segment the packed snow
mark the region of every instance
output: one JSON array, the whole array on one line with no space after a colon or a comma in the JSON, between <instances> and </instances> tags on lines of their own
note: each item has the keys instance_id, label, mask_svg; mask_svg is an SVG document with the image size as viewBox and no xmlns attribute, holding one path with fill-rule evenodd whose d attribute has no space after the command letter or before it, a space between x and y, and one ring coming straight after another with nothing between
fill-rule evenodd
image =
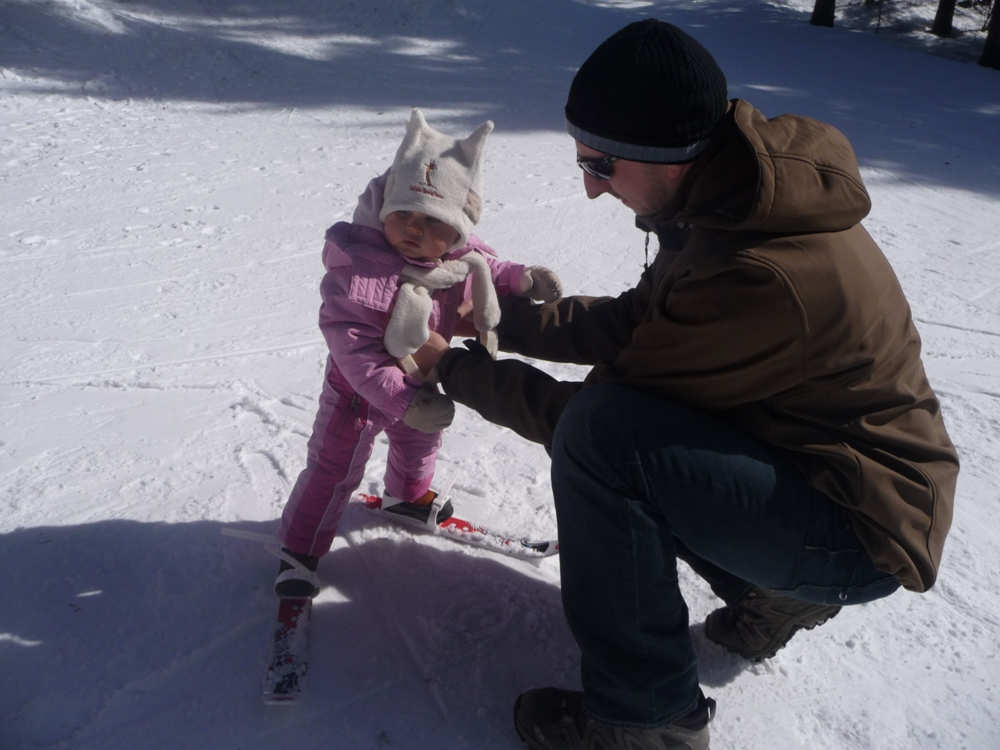
<instances>
[{"instance_id":1,"label":"packed snow","mask_svg":"<svg viewBox=\"0 0 1000 750\"><path fill-rule=\"evenodd\" d=\"M348 509L335 547L319 568L325 587L316 601L308 696L293 709L262 706L259 689L275 605L270 588L276 563L258 544L221 535L226 526L270 534L303 461L327 351L316 326L323 232L349 215L366 181L389 165L412 105L422 107L433 125L459 135L490 118L497 128L487 144L485 209L478 233L509 259L556 268L568 293L617 294L641 273L644 243L628 211L609 198L588 202L561 115L573 71L602 39L627 22L654 14L686 28L714 52L729 76L731 96L746 97L770 115L796 111L844 129L854 144L875 206L865 223L897 268L923 339L925 363L963 462L952 530L937 586L924 596L906 592L846 611L820 629L798 635L775 659L752 665L705 640L700 623L719 601L682 565L704 690L718 701L713 748L950 749L1000 748L1000 542L995 530L1000 511L1000 73L869 28L816 28L807 23L812 1L482 0L7 0L0 4L0 618L0 746L5 750L436 748L516 749L511 707L518 691L541 685L579 686L578 653L561 616L557 558L525 563L388 525L359 506ZM460 513L521 535L545 537L555 533L547 455L539 448L461 408L441 450L437 487L450 488ZM369 463L362 490L379 491L385 456L384 440ZM561 378L579 377L577 367L542 365Z\"/></svg>"}]
</instances>

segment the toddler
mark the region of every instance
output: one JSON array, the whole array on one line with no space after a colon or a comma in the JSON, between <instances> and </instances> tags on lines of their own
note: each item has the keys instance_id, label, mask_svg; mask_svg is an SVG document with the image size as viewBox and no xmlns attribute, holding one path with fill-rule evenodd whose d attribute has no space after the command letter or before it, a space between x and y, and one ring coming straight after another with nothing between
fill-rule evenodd
<instances>
[{"instance_id":1,"label":"toddler","mask_svg":"<svg viewBox=\"0 0 1000 750\"><path fill-rule=\"evenodd\" d=\"M330 549L343 510L361 481L377 435L385 430L389 442L382 509L432 525L451 516L451 504L430 488L442 430L451 423L455 405L433 384L433 373L422 373L412 356L435 331L448 341L460 319L459 306L471 302L475 325L486 348L496 354L497 294L525 296L551 302L561 297L560 281L551 270L499 261L494 251L470 232L481 216L481 162L485 140L494 127L487 121L465 139L454 139L428 126L420 110L414 109L390 170L370 182L355 208L352 222L339 222L328 230L322 256L326 271L321 287L320 327L330 349L305 469L300 473L282 514L279 537L286 553L274 589L279 596L314 596L319 590L314 572L320 557Z\"/></svg>"}]
</instances>

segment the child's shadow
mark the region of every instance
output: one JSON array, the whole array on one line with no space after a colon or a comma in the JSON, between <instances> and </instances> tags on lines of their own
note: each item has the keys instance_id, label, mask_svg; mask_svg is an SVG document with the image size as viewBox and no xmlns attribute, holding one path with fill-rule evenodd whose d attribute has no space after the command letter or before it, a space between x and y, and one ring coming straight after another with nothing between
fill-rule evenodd
<instances>
[{"instance_id":1,"label":"child's shadow","mask_svg":"<svg viewBox=\"0 0 1000 750\"><path fill-rule=\"evenodd\" d=\"M552 571L474 551L451 540L444 545L411 533L398 534L399 525L372 523L369 511L351 508L341 522L341 533L330 553L323 557L318 570L323 586L314 603L308 705L323 712L342 737L352 734L359 716L379 717L374 729L383 742L401 746L488 747L492 740L509 743L514 737L510 717L514 699L525 689L550 685L579 689L579 654L563 616L557 576Z\"/></svg>"}]
</instances>

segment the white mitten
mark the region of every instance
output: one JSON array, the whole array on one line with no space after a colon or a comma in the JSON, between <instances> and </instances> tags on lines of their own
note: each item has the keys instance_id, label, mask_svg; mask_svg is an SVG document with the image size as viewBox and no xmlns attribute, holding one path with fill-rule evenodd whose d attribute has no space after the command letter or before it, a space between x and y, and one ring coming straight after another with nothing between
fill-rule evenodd
<instances>
[{"instance_id":1,"label":"white mitten","mask_svg":"<svg viewBox=\"0 0 1000 750\"><path fill-rule=\"evenodd\" d=\"M418 350L429 338L430 332L428 323L432 308L432 300L426 287L404 282L399 287L394 306L384 337L384 341L387 351L394 357L401 359Z\"/></svg>"},{"instance_id":2,"label":"white mitten","mask_svg":"<svg viewBox=\"0 0 1000 750\"><path fill-rule=\"evenodd\" d=\"M472 278L471 290L473 301L473 323L480 336L480 341L489 352L491 357L495 358L498 348L498 337L495 329L500 324L501 313L489 266L483 256L474 252L468 254L461 259L469 264Z\"/></svg>"},{"instance_id":3,"label":"white mitten","mask_svg":"<svg viewBox=\"0 0 1000 750\"><path fill-rule=\"evenodd\" d=\"M452 423L455 411L454 402L448 397L440 393L435 386L424 386L419 389L403 416L402 421L408 426L423 433L436 433L446 428Z\"/></svg>"},{"instance_id":4,"label":"white mitten","mask_svg":"<svg viewBox=\"0 0 1000 750\"><path fill-rule=\"evenodd\" d=\"M544 302L553 302L559 300L562 296L562 289L560 280L554 271L540 266L530 266L525 269L519 281L519 288L517 292L518 296L528 296L532 299Z\"/></svg>"}]
</instances>

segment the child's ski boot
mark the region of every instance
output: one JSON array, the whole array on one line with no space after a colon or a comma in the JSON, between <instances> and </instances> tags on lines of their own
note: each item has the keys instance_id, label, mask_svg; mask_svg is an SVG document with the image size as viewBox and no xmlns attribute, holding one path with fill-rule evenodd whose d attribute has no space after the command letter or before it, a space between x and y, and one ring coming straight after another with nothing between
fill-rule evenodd
<instances>
[{"instance_id":1,"label":"child's ski boot","mask_svg":"<svg viewBox=\"0 0 1000 750\"><path fill-rule=\"evenodd\" d=\"M319 592L319 582L315 572L319 561L317 557L294 553L285 548L281 548L283 553L274 587L275 594L282 598L312 598ZM287 558L296 561L295 565Z\"/></svg>"},{"instance_id":2,"label":"child's ski boot","mask_svg":"<svg viewBox=\"0 0 1000 750\"><path fill-rule=\"evenodd\" d=\"M441 501L438 492L429 489L421 497L411 501L405 501L397 499L386 493L382 497L381 508L384 512L391 513L430 527L439 525L452 516L453 512L453 507L450 500Z\"/></svg>"}]
</instances>

